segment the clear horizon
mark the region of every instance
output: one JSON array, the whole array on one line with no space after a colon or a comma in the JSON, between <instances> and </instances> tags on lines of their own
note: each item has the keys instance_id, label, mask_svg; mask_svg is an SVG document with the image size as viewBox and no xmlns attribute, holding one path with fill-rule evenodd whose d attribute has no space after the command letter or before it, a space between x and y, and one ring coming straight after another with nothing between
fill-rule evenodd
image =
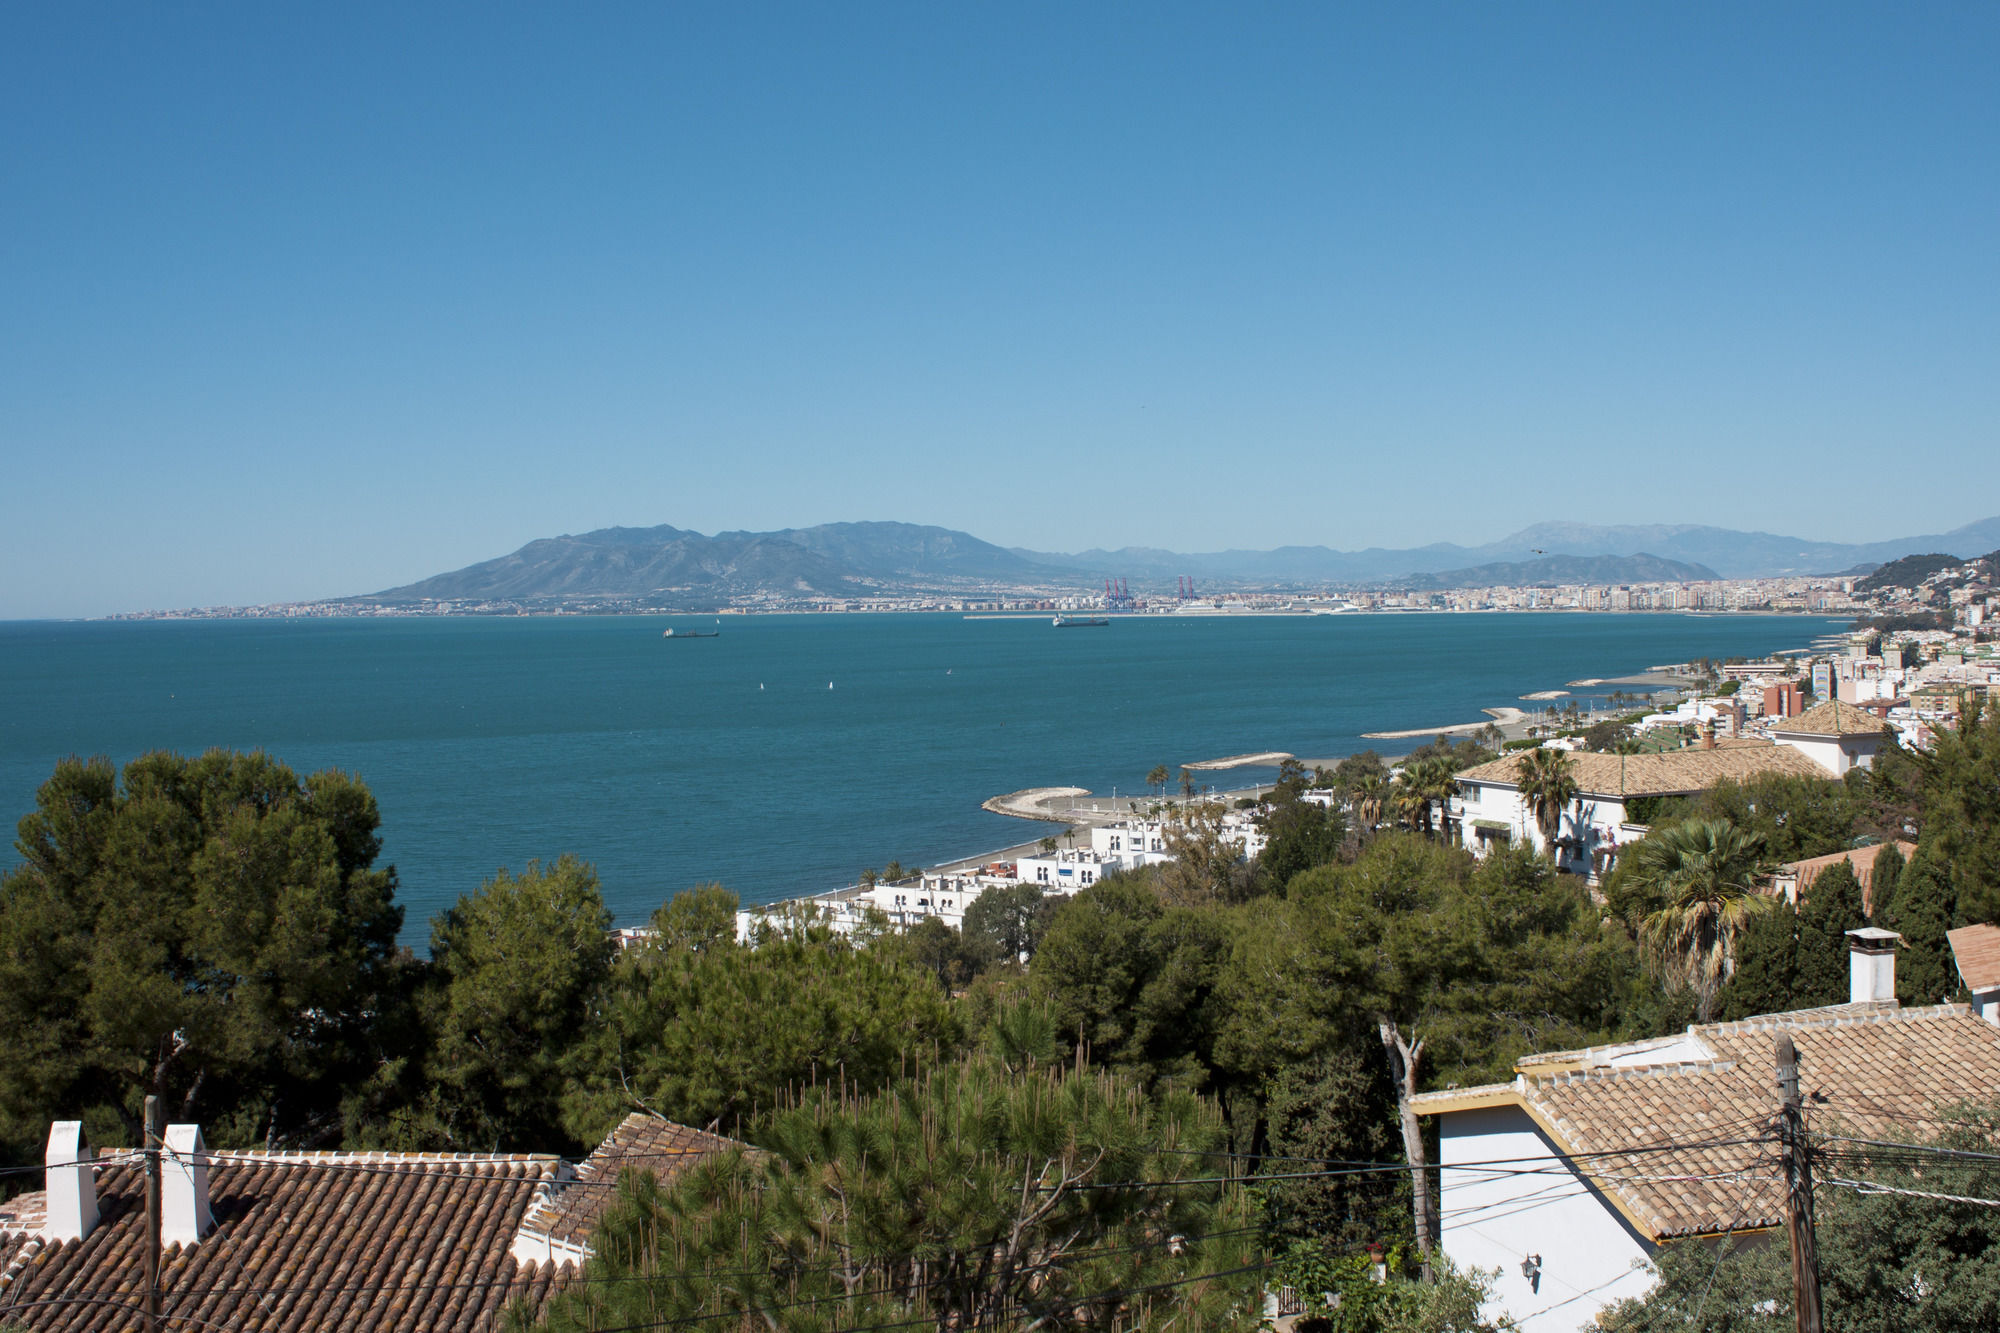
<instances>
[{"instance_id":1,"label":"clear horizon","mask_svg":"<svg viewBox=\"0 0 2000 1333\"><path fill-rule=\"evenodd\" d=\"M0 13L0 97L10 169L1 175L0 425L12 503L0 534L0 619L314 599L388 588L504 554L535 538L621 525L757 531L872 518L934 524L1035 551L1481 545L1538 522L1702 524L1851 543L1943 532L2000 512L2000 80L2000 9L1966 6L1587 7L1082 11L1064 7L607 6L566 14L513 5L273 10L225 3L193 11L110 5Z\"/></svg>"}]
</instances>

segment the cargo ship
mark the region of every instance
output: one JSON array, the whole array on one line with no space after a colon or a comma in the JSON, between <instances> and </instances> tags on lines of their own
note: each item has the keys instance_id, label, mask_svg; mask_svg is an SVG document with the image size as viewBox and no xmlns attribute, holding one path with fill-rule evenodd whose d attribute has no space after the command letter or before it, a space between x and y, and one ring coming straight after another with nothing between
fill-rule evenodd
<instances>
[{"instance_id":1,"label":"cargo ship","mask_svg":"<svg viewBox=\"0 0 2000 1333\"><path fill-rule=\"evenodd\" d=\"M1106 618L1063 616L1056 616L1053 621L1053 628L1107 627L1111 621Z\"/></svg>"},{"instance_id":2,"label":"cargo ship","mask_svg":"<svg viewBox=\"0 0 2000 1333\"><path fill-rule=\"evenodd\" d=\"M674 639L695 639L719 637L719 629L710 631L703 631L688 629L677 629L670 627L663 631L663 638Z\"/></svg>"}]
</instances>

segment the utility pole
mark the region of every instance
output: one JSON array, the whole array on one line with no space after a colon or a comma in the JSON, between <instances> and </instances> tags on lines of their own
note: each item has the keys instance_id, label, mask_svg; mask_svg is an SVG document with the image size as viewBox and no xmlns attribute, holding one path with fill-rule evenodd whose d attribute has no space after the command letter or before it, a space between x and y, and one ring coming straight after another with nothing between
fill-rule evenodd
<instances>
[{"instance_id":1,"label":"utility pole","mask_svg":"<svg viewBox=\"0 0 2000 1333\"><path fill-rule=\"evenodd\" d=\"M148 1094L144 1102L145 1138L143 1150L147 1239L145 1258L145 1333L159 1333L159 1273L161 1252L162 1208L162 1186L160 1166L160 1150L163 1137L163 1118L159 1097Z\"/></svg>"},{"instance_id":2,"label":"utility pole","mask_svg":"<svg viewBox=\"0 0 2000 1333\"><path fill-rule=\"evenodd\" d=\"M1782 1099L1780 1118L1780 1143L1783 1150L1787 1191L1786 1208L1797 1333L1822 1333L1820 1288L1814 1227L1810 1151L1803 1120L1797 1053L1790 1033L1779 1033L1776 1042L1777 1080Z\"/></svg>"}]
</instances>

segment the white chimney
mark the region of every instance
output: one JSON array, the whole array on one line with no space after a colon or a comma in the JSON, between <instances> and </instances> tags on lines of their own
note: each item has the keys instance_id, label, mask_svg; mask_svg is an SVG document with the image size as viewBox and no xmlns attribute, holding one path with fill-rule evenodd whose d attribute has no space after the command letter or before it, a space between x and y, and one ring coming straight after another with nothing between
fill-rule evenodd
<instances>
[{"instance_id":1,"label":"white chimney","mask_svg":"<svg viewBox=\"0 0 2000 1333\"><path fill-rule=\"evenodd\" d=\"M86 1238L98 1222L94 1167L88 1157L80 1121L53 1121L46 1149L46 1210L41 1237L56 1243Z\"/></svg>"},{"instance_id":2,"label":"white chimney","mask_svg":"<svg viewBox=\"0 0 2000 1333\"><path fill-rule=\"evenodd\" d=\"M199 1125L177 1124L167 1126L161 1158L162 1193L161 1239L163 1245L191 1245L200 1241L214 1224L209 1204L207 1156Z\"/></svg>"},{"instance_id":3,"label":"white chimney","mask_svg":"<svg viewBox=\"0 0 2000 1333\"><path fill-rule=\"evenodd\" d=\"M1877 927L1866 927L1846 932L1850 945L1850 1003L1857 1004L1895 1000L1895 957L1897 944L1902 938L1898 933Z\"/></svg>"}]
</instances>

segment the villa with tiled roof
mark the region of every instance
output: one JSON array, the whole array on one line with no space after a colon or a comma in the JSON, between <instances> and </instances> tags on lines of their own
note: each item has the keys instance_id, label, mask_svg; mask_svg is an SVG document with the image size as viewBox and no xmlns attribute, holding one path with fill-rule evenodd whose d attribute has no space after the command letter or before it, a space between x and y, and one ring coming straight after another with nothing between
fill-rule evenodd
<instances>
[{"instance_id":1,"label":"villa with tiled roof","mask_svg":"<svg viewBox=\"0 0 2000 1333\"><path fill-rule=\"evenodd\" d=\"M1594 878L1605 871L1619 848L1643 836L1645 829L1631 818L1627 803L1643 797L1690 795L1725 780L1741 783L1772 775L1826 779L1830 772L1793 746L1742 740L1654 754L1627 755L1569 752L1566 761L1578 788L1577 798L1564 811L1553 850L1562 868ZM1549 849L1519 784L1526 753L1519 751L1457 773L1460 793L1450 805L1465 845L1477 853L1493 842L1522 842L1541 852Z\"/></svg>"},{"instance_id":2,"label":"villa with tiled roof","mask_svg":"<svg viewBox=\"0 0 2000 1333\"><path fill-rule=\"evenodd\" d=\"M1894 736L1894 728L1880 715L1834 698L1794 716L1773 721L1768 727L1773 740L1801 751L1836 777L1845 775L1851 768L1871 768L1879 751Z\"/></svg>"},{"instance_id":3,"label":"villa with tiled roof","mask_svg":"<svg viewBox=\"0 0 2000 1333\"><path fill-rule=\"evenodd\" d=\"M1891 844L1881 843L1781 864L1773 878L1773 888L1795 904L1808 893L1820 874L1838 862L1846 862L1855 874L1860 887L1864 912L1873 915L1873 872L1880 854L1892 844L1906 862L1916 853L1916 844L1899 840Z\"/></svg>"},{"instance_id":4,"label":"villa with tiled roof","mask_svg":"<svg viewBox=\"0 0 2000 1333\"><path fill-rule=\"evenodd\" d=\"M1971 996L1974 1009L1990 1021L2000 1023L2000 927L1992 924L1974 924L1948 931L1948 939L1960 979Z\"/></svg>"},{"instance_id":5,"label":"villa with tiled roof","mask_svg":"<svg viewBox=\"0 0 2000 1333\"><path fill-rule=\"evenodd\" d=\"M1797 1047L1808 1131L1893 1139L1939 1127L1941 1109L1966 1101L1991 1101L2000 1087L2000 1030L1961 1004L1903 1009L1894 1001L1893 934L1853 932L1855 989L1850 1004L1692 1027L1658 1039L1524 1057L1512 1082L1429 1093L1415 1099L1418 1113L1440 1118L1441 1245L1456 1265L1501 1269L1486 1317L1512 1316L1527 1333L1568 1332L1614 1301L1643 1294L1653 1280L1645 1266L1664 1245L1783 1226L1783 1185L1770 1132L1779 1105L1775 1085L1776 1039L1787 1032Z\"/></svg>"},{"instance_id":6,"label":"villa with tiled roof","mask_svg":"<svg viewBox=\"0 0 2000 1333\"><path fill-rule=\"evenodd\" d=\"M210 1151L195 1125L169 1126L164 1153L160 1301L164 1328L224 1328L253 1333L307 1333L335 1329L367 1333L490 1333L515 1299L537 1308L576 1273L624 1166L670 1174L732 1142L643 1115L627 1117L578 1170L551 1154ZM0 1323L35 1330L120 1331L139 1327L147 1240L141 1160L132 1150L86 1151L77 1122L56 1122L48 1144L45 1189L0 1205Z\"/></svg>"},{"instance_id":7,"label":"villa with tiled roof","mask_svg":"<svg viewBox=\"0 0 2000 1333\"><path fill-rule=\"evenodd\" d=\"M579 1262L588 1255L596 1227L615 1196L615 1188L622 1173L628 1169L651 1173L665 1182L704 1158L742 1147L738 1142L649 1115L636 1113L629 1116L575 1168L574 1173L540 1196L520 1225L513 1248L514 1257L525 1262Z\"/></svg>"}]
</instances>

